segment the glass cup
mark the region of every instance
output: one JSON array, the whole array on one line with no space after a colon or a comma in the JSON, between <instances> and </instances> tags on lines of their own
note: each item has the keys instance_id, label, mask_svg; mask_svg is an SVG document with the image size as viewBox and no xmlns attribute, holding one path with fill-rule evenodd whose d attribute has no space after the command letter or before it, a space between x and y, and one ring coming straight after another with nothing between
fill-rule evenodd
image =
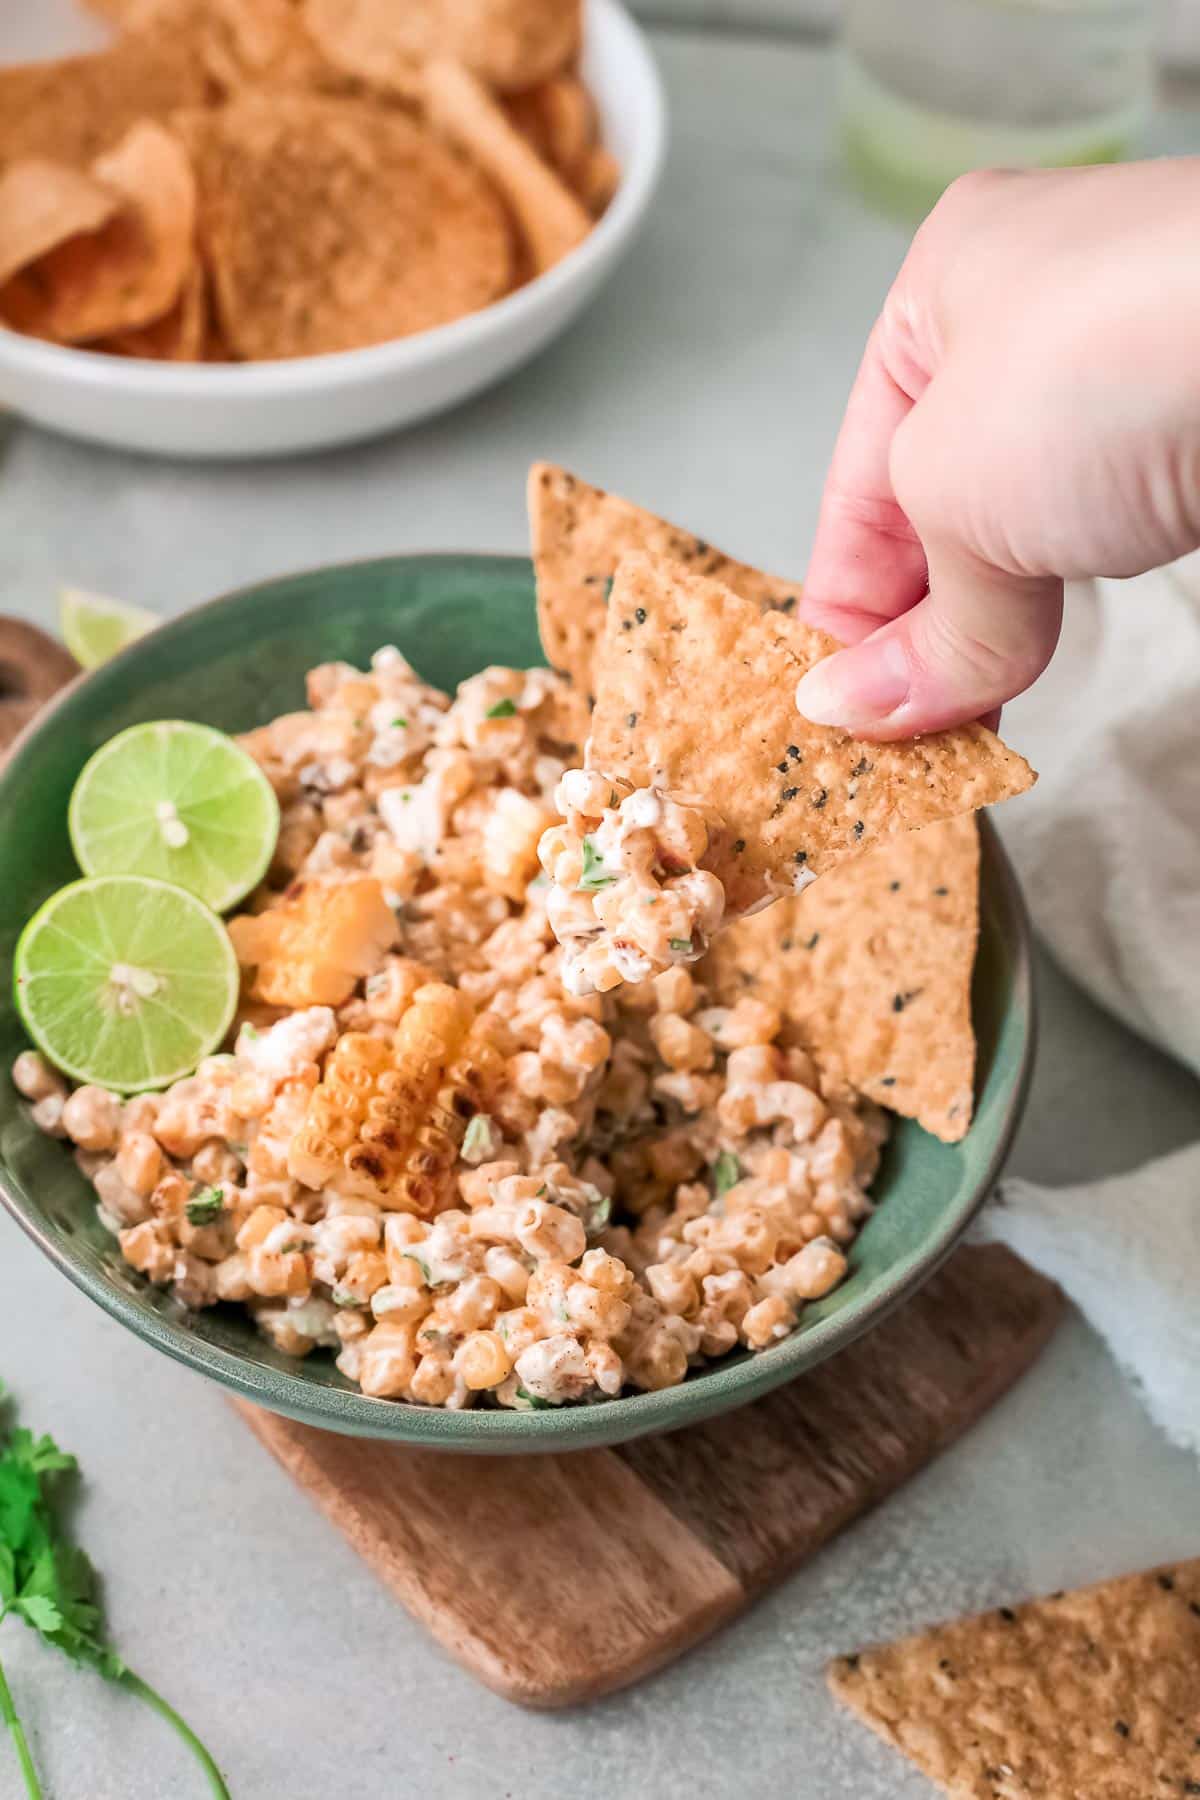
<instances>
[{"instance_id":1,"label":"glass cup","mask_svg":"<svg viewBox=\"0 0 1200 1800\"><path fill-rule=\"evenodd\" d=\"M858 186L875 203L908 216L924 214L951 180L970 169L991 166L1056 166L1118 160L1135 144L1148 111L1152 88L1152 0L902 0L847 0L841 62L841 130L847 165Z\"/></svg>"}]
</instances>

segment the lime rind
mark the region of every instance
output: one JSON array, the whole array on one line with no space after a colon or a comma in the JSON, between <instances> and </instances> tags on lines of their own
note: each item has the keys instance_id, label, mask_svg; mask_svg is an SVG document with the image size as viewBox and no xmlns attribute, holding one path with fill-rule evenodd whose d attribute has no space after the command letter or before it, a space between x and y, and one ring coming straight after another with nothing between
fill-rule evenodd
<instances>
[{"instance_id":1,"label":"lime rind","mask_svg":"<svg viewBox=\"0 0 1200 1800\"><path fill-rule=\"evenodd\" d=\"M141 606L68 586L60 591L59 600L60 629L67 648L84 669L97 667L160 623L158 615Z\"/></svg>"},{"instance_id":2,"label":"lime rind","mask_svg":"<svg viewBox=\"0 0 1200 1800\"><path fill-rule=\"evenodd\" d=\"M164 720L130 726L96 751L78 778L68 809L68 829L77 861L87 876L120 873L142 874L187 888L219 912L226 912L263 880L273 855L279 831L279 807L273 788L258 764L223 732L191 721ZM153 807L160 801L170 801L187 830L187 844L173 849L166 841Z\"/></svg>"},{"instance_id":3,"label":"lime rind","mask_svg":"<svg viewBox=\"0 0 1200 1800\"><path fill-rule=\"evenodd\" d=\"M33 1043L69 1078L126 1093L162 1088L187 1075L225 1040L236 1010L239 988L238 961L222 921L198 897L179 886L144 876L122 875L81 879L53 893L24 928L14 954L14 988L17 1010ZM114 984L114 968L149 977L152 988L122 1008Z\"/></svg>"}]
</instances>

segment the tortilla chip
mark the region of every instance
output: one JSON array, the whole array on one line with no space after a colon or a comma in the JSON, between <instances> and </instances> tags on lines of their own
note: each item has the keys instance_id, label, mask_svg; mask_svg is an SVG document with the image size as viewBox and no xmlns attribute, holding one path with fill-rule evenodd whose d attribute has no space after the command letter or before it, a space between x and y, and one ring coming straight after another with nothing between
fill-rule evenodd
<instances>
[{"instance_id":1,"label":"tortilla chip","mask_svg":"<svg viewBox=\"0 0 1200 1800\"><path fill-rule=\"evenodd\" d=\"M483 307L506 291L512 267L511 235L502 206L482 177L407 116L366 102L274 93L242 95L218 111L189 114L182 127L195 159L200 191L200 236L211 272L220 327L236 356L262 360L346 350L423 331Z\"/></svg>"},{"instance_id":2,"label":"tortilla chip","mask_svg":"<svg viewBox=\"0 0 1200 1800\"><path fill-rule=\"evenodd\" d=\"M598 145L589 150L573 181L574 188L592 216L596 218L600 217L614 198L620 183L621 171L619 163L603 146Z\"/></svg>"},{"instance_id":3,"label":"tortilla chip","mask_svg":"<svg viewBox=\"0 0 1200 1800\"><path fill-rule=\"evenodd\" d=\"M85 173L38 157L10 164L0 175L0 288L19 271L78 234L96 232L111 221L121 208L121 197Z\"/></svg>"},{"instance_id":4,"label":"tortilla chip","mask_svg":"<svg viewBox=\"0 0 1200 1800\"><path fill-rule=\"evenodd\" d=\"M718 1003L731 1004L747 993L778 1006L794 1036L813 1054L820 1068L902 1116L911 1117L943 1141L957 1142L966 1134L972 1115L975 1048L970 999L978 930L979 844L975 818L970 814L898 836L832 870L804 893L734 923L718 935L698 975Z\"/></svg>"},{"instance_id":5,"label":"tortilla chip","mask_svg":"<svg viewBox=\"0 0 1200 1800\"><path fill-rule=\"evenodd\" d=\"M334 92L347 90L349 79L333 69L315 44L292 0L123 0L122 23L128 31L169 30L177 40L185 41L221 93L227 95L250 85Z\"/></svg>"},{"instance_id":6,"label":"tortilla chip","mask_svg":"<svg viewBox=\"0 0 1200 1800\"><path fill-rule=\"evenodd\" d=\"M507 98L504 109L510 122L527 140L541 159L555 169L569 184L574 185L578 174L596 138L596 113L591 97L576 75L558 74L530 89Z\"/></svg>"},{"instance_id":7,"label":"tortilla chip","mask_svg":"<svg viewBox=\"0 0 1200 1800\"><path fill-rule=\"evenodd\" d=\"M20 158L41 157L81 168L118 142L140 120L166 118L176 107L203 104L210 88L204 68L196 61L189 44L163 32L122 39L110 49L96 54L0 68L0 167Z\"/></svg>"},{"instance_id":8,"label":"tortilla chip","mask_svg":"<svg viewBox=\"0 0 1200 1800\"><path fill-rule=\"evenodd\" d=\"M881 1738L904 1754L953 1800L1140 1800L1200 1794L1200 1559L941 1626L927 1633L838 1660L828 1673L832 1692Z\"/></svg>"},{"instance_id":9,"label":"tortilla chip","mask_svg":"<svg viewBox=\"0 0 1200 1800\"><path fill-rule=\"evenodd\" d=\"M879 744L804 720L793 701L798 678L834 647L830 638L776 612L763 613L722 584L638 552L628 552L617 569L597 664L589 765L632 782L703 797L721 814L728 829L719 874L737 911L739 890L784 882L799 892L812 878L883 839L1002 800L1029 787L1035 778L1027 762L978 724L909 741Z\"/></svg>"},{"instance_id":10,"label":"tortilla chip","mask_svg":"<svg viewBox=\"0 0 1200 1800\"><path fill-rule=\"evenodd\" d=\"M310 34L331 64L379 92L409 100L420 99L423 66L439 56L461 61L493 88L507 92L530 88L564 67L578 49L581 32L581 0L402 0L303 0L303 17Z\"/></svg>"},{"instance_id":11,"label":"tortilla chip","mask_svg":"<svg viewBox=\"0 0 1200 1800\"><path fill-rule=\"evenodd\" d=\"M194 262L195 185L186 152L174 136L155 122L143 121L131 128L119 145L93 163L91 173L99 184L119 197L120 211L99 230L74 236L25 268L0 291L0 315L23 332L66 343L84 342L151 324L171 309Z\"/></svg>"},{"instance_id":12,"label":"tortilla chip","mask_svg":"<svg viewBox=\"0 0 1200 1800\"><path fill-rule=\"evenodd\" d=\"M137 330L117 334L97 344L96 348L127 357L163 361L190 362L204 360L208 329L208 307L207 284L203 267L196 262L187 276L179 297L170 311L155 323Z\"/></svg>"},{"instance_id":13,"label":"tortilla chip","mask_svg":"<svg viewBox=\"0 0 1200 1800\"><path fill-rule=\"evenodd\" d=\"M578 200L511 124L499 104L464 65L449 61L434 61L426 68L424 92L428 115L434 127L469 156L487 176L506 203L516 223L534 274L544 273L577 247L590 232L592 220Z\"/></svg>"},{"instance_id":14,"label":"tortilla chip","mask_svg":"<svg viewBox=\"0 0 1200 1800\"><path fill-rule=\"evenodd\" d=\"M539 631L548 662L586 695L594 694L592 664L605 624L608 596L619 561L626 551L641 550L715 578L762 609L792 613L799 602L800 583L771 576L732 559L709 544L625 500L590 485L559 467L541 463L533 465L528 479L528 505L537 588Z\"/></svg>"}]
</instances>

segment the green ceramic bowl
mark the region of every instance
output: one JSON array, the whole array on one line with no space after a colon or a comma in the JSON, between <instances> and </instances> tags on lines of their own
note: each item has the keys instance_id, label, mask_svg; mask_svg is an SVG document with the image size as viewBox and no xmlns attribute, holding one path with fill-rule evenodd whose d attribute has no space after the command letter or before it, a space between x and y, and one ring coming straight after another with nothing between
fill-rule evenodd
<instances>
[{"instance_id":1,"label":"green ceramic bowl","mask_svg":"<svg viewBox=\"0 0 1200 1800\"><path fill-rule=\"evenodd\" d=\"M982 930L974 997L980 1056L976 1119L964 1143L947 1147L905 1121L892 1136L876 1191L880 1205L851 1251L851 1277L825 1301L806 1310L804 1328L765 1354L733 1358L666 1391L562 1410L447 1412L365 1397L345 1383L324 1354L296 1363L267 1345L236 1310L220 1308L193 1315L131 1270L94 1216L93 1195L62 1144L38 1134L11 1084L0 1073L0 1195L19 1223L76 1285L149 1344L252 1401L318 1427L433 1447L486 1453L556 1451L606 1444L679 1427L748 1402L832 1355L870 1328L929 1277L958 1241L994 1181L1020 1115L1031 1062L1034 1028L1028 924L1015 879L995 835L984 828ZM73 782L88 756L115 732L138 721L160 717L191 717L233 732L302 705L304 671L325 659L361 662L382 643L396 642L427 678L447 689L489 662L525 666L540 662L530 565L524 559L432 554L374 561L284 578L215 601L156 631L65 692L17 745L0 778L0 832L5 878L0 887L0 952L9 963L20 929L45 896L75 875L67 832L67 804ZM24 1040L7 990L0 1001L0 1062L6 1068Z\"/></svg>"}]
</instances>

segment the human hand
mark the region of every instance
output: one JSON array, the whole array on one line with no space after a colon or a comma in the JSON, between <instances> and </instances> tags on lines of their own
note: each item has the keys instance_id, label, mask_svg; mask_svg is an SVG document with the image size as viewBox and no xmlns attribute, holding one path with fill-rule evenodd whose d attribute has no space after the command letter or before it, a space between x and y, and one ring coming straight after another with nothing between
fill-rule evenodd
<instances>
[{"instance_id":1,"label":"human hand","mask_svg":"<svg viewBox=\"0 0 1200 1800\"><path fill-rule=\"evenodd\" d=\"M801 610L804 618L852 647L821 662L798 686L797 705L808 718L886 740L986 717L1038 677L1053 653L1060 627L1064 578L1135 575L1200 546L1200 157L1105 168L971 175L953 185L917 234L867 346L831 464Z\"/></svg>"}]
</instances>

